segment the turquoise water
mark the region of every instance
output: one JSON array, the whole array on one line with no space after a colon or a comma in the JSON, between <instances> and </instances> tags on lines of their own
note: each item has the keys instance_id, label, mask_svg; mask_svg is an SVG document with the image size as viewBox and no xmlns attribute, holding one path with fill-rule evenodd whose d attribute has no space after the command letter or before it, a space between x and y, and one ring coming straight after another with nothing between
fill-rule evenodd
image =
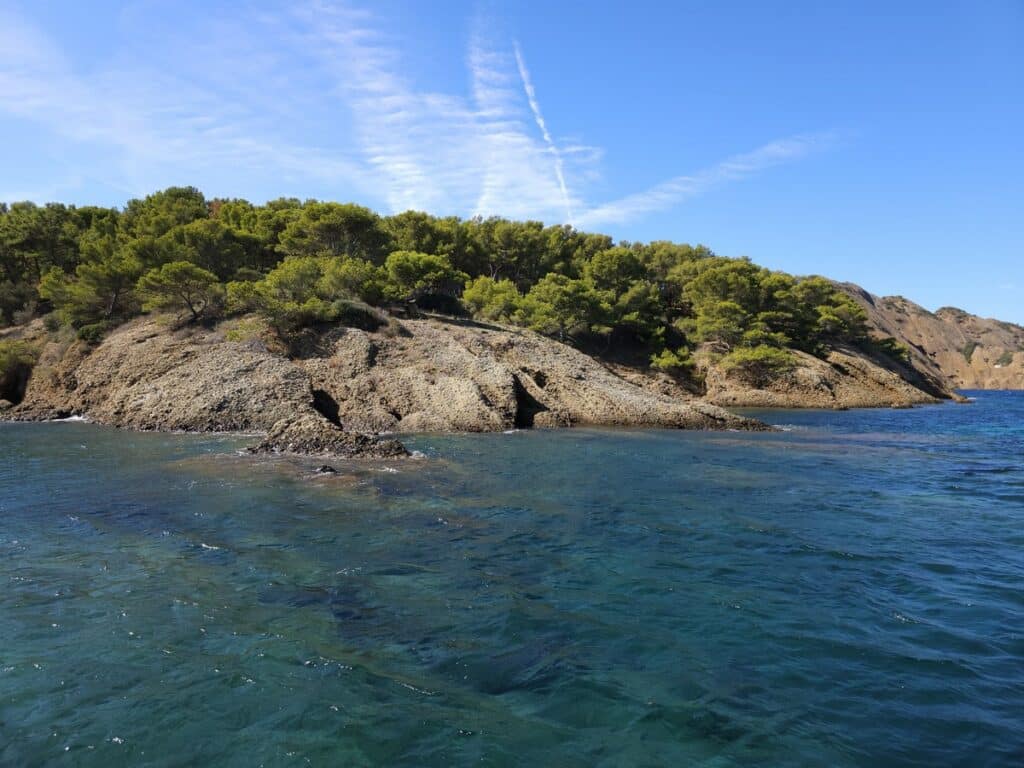
<instances>
[{"instance_id":1,"label":"turquoise water","mask_svg":"<svg viewBox=\"0 0 1024 768\"><path fill-rule=\"evenodd\" d=\"M977 403L904 410L759 413L790 431L764 435L582 430L467 436L420 436L408 442L427 455L420 461L346 468L336 477L315 476L304 463L238 457L239 438L131 434L80 423L0 426L0 766L218 765L831 766L1020 766L1024 752L1024 394L977 393Z\"/></svg>"}]
</instances>

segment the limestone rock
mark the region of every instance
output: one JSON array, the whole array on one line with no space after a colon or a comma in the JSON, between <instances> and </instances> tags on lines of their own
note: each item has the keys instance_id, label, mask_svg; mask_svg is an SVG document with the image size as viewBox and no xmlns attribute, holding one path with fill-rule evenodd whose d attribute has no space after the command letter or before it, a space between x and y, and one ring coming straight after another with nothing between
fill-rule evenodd
<instances>
[{"instance_id":1,"label":"limestone rock","mask_svg":"<svg viewBox=\"0 0 1024 768\"><path fill-rule=\"evenodd\" d=\"M385 439L378 440L363 434L344 431L319 415L304 414L294 418L283 419L275 424L261 442L249 449L252 453L280 453L351 458L395 458L409 456L408 451L398 441ZM328 467L327 472L334 473L333 468Z\"/></svg>"}]
</instances>

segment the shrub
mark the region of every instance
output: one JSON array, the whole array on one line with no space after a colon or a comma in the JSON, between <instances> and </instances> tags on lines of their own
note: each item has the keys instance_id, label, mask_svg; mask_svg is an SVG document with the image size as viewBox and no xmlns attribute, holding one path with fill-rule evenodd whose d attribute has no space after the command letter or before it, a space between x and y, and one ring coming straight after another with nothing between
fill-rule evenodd
<instances>
[{"instance_id":1,"label":"shrub","mask_svg":"<svg viewBox=\"0 0 1024 768\"><path fill-rule=\"evenodd\" d=\"M767 346L758 346L747 348L739 348L732 351L722 359L721 366L728 374L736 376L756 386L761 386L772 377L794 369L796 362L793 354L786 350Z\"/></svg>"},{"instance_id":2,"label":"shrub","mask_svg":"<svg viewBox=\"0 0 1024 768\"><path fill-rule=\"evenodd\" d=\"M91 345L96 345L100 343L111 328L110 324L106 322L99 322L81 326L78 330L77 335L79 339Z\"/></svg>"},{"instance_id":3,"label":"shrub","mask_svg":"<svg viewBox=\"0 0 1024 768\"><path fill-rule=\"evenodd\" d=\"M973 341L969 341L962 348L961 352L967 363L970 363L974 352L981 345L977 342Z\"/></svg>"},{"instance_id":4,"label":"shrub","mask_svg":"<svg viewBox=\"0 0 1024 768\"><path fill-rule=\"evenodd\" d=\"M64 324L63 319L59 312L51 312L44 316L43 323L46 330L51 333L57 332Z\"/></svg>"},{"instance_id":5,"label":"shrub","mask_svg":"<svg viewBox=\"0 0 1024 768\"><path fill-rule=\"evenodd\" d=\"M5 325L13 322L18 323L14 316L37 296L34 286L26 282L20 282L16 283L9 280L0 282L0 325Z\"/></svg>"},{"instance_id":6,"label":"shrub","mask_svg":"<svg viewBox=\"0 0 1024 768\"><path fill-rule=\"evenodd\" d=\"M383 269L375 266L369 262L358 258L330 259L324 267L323 275L317 285L317 292L326 297L349 297L370 304L379 304L385 294L387 274Z\"/></svg>"},{"instance_id":7,"label":"shrub","mask_svg":"<svg viewBox=\"0 0 1024 768\"><path fill-rule=\"evenodd\" d=\"M389 319L384 313L365 303L357 300L340 299L332 303L330 311L333 320L343 325L372 331L388 324Z\"/></svg>"},{"instance_id":8,"label":"shrub","mask_svg":"<svg viewBox=\"0 0 1024 768\"><path fill-rule=\"evenodd\" d=\"M872 346L878 351L894 360L904 363L910 363L910 348L893 337L888 337L881 339L876 339L872 341Z\"/></svg>"},{"instance_id":9,"label":"shrub","mask_svg":"<svg viewBox=\"0 0 1024 768\"><path fill-rule=\"evenodd\" d=\"M462 298L464 303L473 316L485 320L504 321L512 318L522 298L512 281L507 279L497 280L487 276L481 276L466 283Z\"/></svg>"},{"instance_id":10,"label":"shrub","mask_svg":"<svg viewBox=\"0 0 1024 768\"><path fill-rule=\"evenodd\" d=\"M21 341L0 341L0 399L4 399L16 404L21 401L24 391L33 368L38 358L38 349L27 342Z\"/></svg>"},{"instance_id":11,"label":"shrub","mask_svg":"<svg viewBox=\"0 0 1024 768\"><path fill-rule=\"evenodd\" d=\"M690 370L694 367L694 363L690 356L688 348L682 347L674 351L666 349L651 356L650 361L651 367L660 370L668 372L681 372Z\"/></svg>"},{"instance_id":12,"label":"shrub","mask_svg":"<svg viewBox=\"0 0 1024 768\"><path fill-rule=\"evenodd\" d=\"M242 280L229 282L226 287L226 310L232 314L239 314L254 311L258 308L260 297L259 285L251 281Z\"/></svg>"},{"instance_id":13,"label":"shrub","mask_svg":"<svg viewBox=\"0 0 1024 768\"><path fill-rule=\"evenodd\" d=\"M1013 352L1008 350L1003 352L997 360L995 365L1005 366L1010 365L1013 361L1014 356Z\"/></svg>"},{"instance_id":14,"label":"shrub","mask_svg":"<svg viewBox=\"0 0 1024 768\"><path fill-rule=\"evenodd\" d=\"M607 310L594 290L584 280L575 280L559 274L552 273L539 280L523 298L516 318L532 329L545 334L556 335L563 340L575 330L580 329L588 330L593 326L601 323Z\"/></svg>"},{"instance_id":15,"label":"shrub","mask_svg":"<svg viewBox=\"0 0 1024 768\"><path fill-rule=\"evenodd\" d=\"M388 256L385 265L389 281L395 298L415 301L425 296L438 295L457 296L462 287L468 279L468 275L454 268L447 256L409 251L395 251Z\"/></svg>"},{"instance_id":16,"label":"shrub","mask_svg":"<svg viewBox=\"0 0 1024 768\"><path fill-rule=\"evenodd\" d=\"M230 325L225 332L225 337L228 341L239 342L245 342L259 339L267 329L265 324L261 319L251 317L235 321L230 321Z\"/></svg>"}]
</instances>

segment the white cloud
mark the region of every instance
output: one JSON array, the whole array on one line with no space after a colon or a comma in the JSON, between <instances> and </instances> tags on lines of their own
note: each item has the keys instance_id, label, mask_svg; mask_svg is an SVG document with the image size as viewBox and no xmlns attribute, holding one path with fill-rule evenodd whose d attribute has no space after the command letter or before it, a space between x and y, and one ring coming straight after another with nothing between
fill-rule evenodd
<instances>
[{"instance_id":1,"label":"white cloud","mask_svg":"<svg viewBox=\"0 0 1024 768\"><path fill-rule=\"evenodd\" d=\"M523 87L536 123L552 156L554 172L559 184L565 206L567 221L573 221L573 215L569 192L565 178L563 160L560 152L545 122L537 96L519 44L516 42L514 46L515 58Z\"/></svg>"},{"instance_id":2,"label":"white cloud","mask_svg":"<svg viewBox=\"0 0 1024 768\"><path fill-rule=\"evenodd\" d=\"M215 15L193 29L162 30L151 40L140 29L137 42L88 71L76 65L44 32L12 14L0 12L0 113L37 123L65 141L69 176L138 195L172 183L217 184L216 194L244 195L253 177L299 190L314 186L394 211L417 208L438 214L493 215L571 223L585 227L621 224L670 207L715 186L797 158L823 143L819 137L798 137L772 143L689 176L677 176L646 191L594 206L581 195L599 175L602 149L558 138L546 120L522 48L478 19L467 43L465 60L470 86L464 93L424 89L402 54L408 43L388 37L380 20L367 10L324 0L316 0L280 13L234 13L229 20Z\"/></svg>"},{"instance_id":3,"label":"white cloud","mask_svg":"<svg viewBox=\"0 0 1024 768\"><path fill-rule=\"evenodd\" d=\"M672 208L687 199L701 194L714 186L730 181L736 181L773 166L796 159L825 146L830 140L830 136L822 134L793 137L768 143L748 153L737 155L692 175L677 176L648 189L590 209L577 217L576 224L582 227L595 227L628 222L647 214Z\"/></svg>"},{"instance_id":4,"label":"white cloud","mask_svg":"<svg viewBox=\"0 0 1024 768\"><path fill-rule=\"evenodd\" d=\"M368 187L358 164L338 154L310 146L294 146L266 134L249 130L258 120L251 107L239 101L225 101L203 83L187 80L154 68L112 67L84 73L74 72L64 55L42 32L10 13L0 17L0 111L42 125L57 135L76 144L112 151L116 162L106 169L105 185L130 189L133 194L146 193L158 186L186 181L182 175L214 167L275 169L309 178L345 179ZM70 166L96 151L67 145L64 150Z\"/></svg>"}]
</instances>

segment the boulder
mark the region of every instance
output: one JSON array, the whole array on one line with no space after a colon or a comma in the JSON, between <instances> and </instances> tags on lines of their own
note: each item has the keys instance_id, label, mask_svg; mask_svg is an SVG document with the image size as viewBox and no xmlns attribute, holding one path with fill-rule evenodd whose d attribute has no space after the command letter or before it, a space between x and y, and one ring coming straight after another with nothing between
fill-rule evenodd
<instances>
[{"instance_id":1,"label":"boulder","mask_svg":"<svg viewBox=\"0 0 1024 768\"><path fill-rule=\"evenodd\" d=\"M346 432L322 417L311 414L303 414L292 418L283 419L274 424L262 441L248 450L253 453L275 453L326 456L345 458L396 458L408 456L409 452L398 441L390 439L377 439L360 433Z\"/></svg>"}]
</instances>

